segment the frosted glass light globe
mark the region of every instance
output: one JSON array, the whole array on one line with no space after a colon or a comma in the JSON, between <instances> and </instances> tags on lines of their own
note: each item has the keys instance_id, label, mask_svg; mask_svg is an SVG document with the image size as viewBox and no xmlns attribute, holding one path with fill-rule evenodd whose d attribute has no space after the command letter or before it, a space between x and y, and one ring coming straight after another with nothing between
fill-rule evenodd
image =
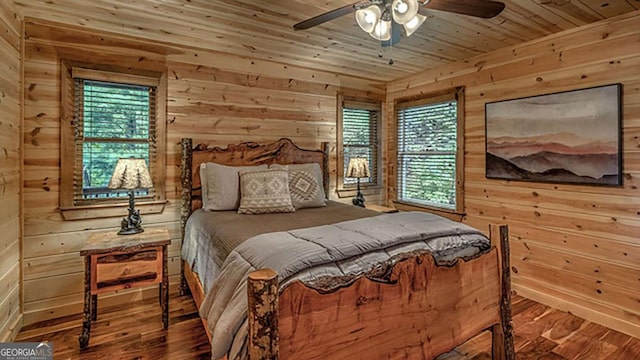
<instances>
[{"instance_id":1,"label":"frosted glass light globe","mask_svg":"<svg viewBox=\"0 0 640 360\"><path fill-rule=\"evenodd\" d=\"M412 29L416 28L419 23L419 19L417 16L413 18L410 21L405 24L405 26Z\"/></svg>"},{"instance_id":2,"label":"frosted glass light globe","mask_svg":"<svg viewBox=\"0 0 640 360\"><path fill-rule=\"evenodd\" d=\"M371 24L375 22L376 20L376 15L371 12L367 12L364 18L365 22L369 24Z\"/></svg>"},{"instance_id":3,"label":"frosted glass light globe","mask_svg":"<svg viewBox=\"0 0 640 360\"><path fill-rule=\"evenodd\" d=\"M404 14L408 9L408 5L404 2L398 2L396 7L396 11L401 14Z\"/></svg>"}]
</instances>

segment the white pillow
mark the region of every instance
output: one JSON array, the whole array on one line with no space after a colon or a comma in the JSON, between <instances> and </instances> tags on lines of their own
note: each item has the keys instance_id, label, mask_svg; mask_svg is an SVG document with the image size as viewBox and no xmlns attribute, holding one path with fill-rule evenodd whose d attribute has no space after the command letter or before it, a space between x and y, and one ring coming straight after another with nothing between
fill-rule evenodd
<instances>
[{"instance_id":1,"label":"white pillow","mask_svg":"<svg viewBox=\"0 0 640 360\"><path fill-rule=\"evenodd\" d=\"M289 190L293 204L296 209L318 207L326 206L326 195L324 191L323 180L323 176L319 163L308 163L306 164L294 164L286 165L274 164L270 165L270 169L281 168L288 170L288 180Z\"/></svg>"},{"instance_id":2,"label":"white pillow","mask_svg":"<svg viewBox=\"0 0 640 360\"><path fill-rule=\"evenodd\" d=\"M228 166L215 163L202 163L200 166L200 176L202 188L202 193L203 209L208 210L235 210L239 208L240 198L239 171L250 171L263 170L267 169L267 165L247 166Z\"/></svg>"}]
</instances>

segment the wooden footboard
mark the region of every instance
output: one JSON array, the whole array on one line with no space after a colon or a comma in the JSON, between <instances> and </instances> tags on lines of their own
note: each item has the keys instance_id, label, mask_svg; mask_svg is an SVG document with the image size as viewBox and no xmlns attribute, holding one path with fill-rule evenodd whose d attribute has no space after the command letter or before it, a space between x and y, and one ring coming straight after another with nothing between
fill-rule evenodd
<instances>
[{"instance_id":1,"label":"wooden footboard","mask_svg":"<svg viewBox=\"0 0 640 360\"><path fill-rule=\"evenodd\" d=\"M460 260L444 265L436 265L431 253L410 254L383 265L364 276L356 278L334 278L322 284L307 285L298 281L291 284L277 296L277 274L267 269L250 274L248 287L249 319L249 352L251 360L266 359L377 359L397 358L431 359L454 348L484 330L493 330L493 359L514 359L510 305L510 285L507 226L491 226L491 236L493 248L487 253L466 261Z\"/></svg>"}]
</instances>

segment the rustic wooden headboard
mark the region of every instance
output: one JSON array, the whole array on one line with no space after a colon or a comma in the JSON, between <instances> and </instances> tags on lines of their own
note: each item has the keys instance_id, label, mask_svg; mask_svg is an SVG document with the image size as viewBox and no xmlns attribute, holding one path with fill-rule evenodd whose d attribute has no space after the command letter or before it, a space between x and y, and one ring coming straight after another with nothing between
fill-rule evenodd
<instances>
[{"instance_id":1,"label":"rustic wooden headboard","mask_svg":"<svg viewBox=\"0 0 640 360\"><path fill-rule=\"evenodd\" d=\"M216 147L208 148L206 144L200 144L193 146L191 138L184 138L180 141L182 146L181 167L182 196L181 203L181 223L183 234L187 219L194 210L201 207L202 201L199 168L201 163L211 162L231 166L245 166L267 164L300 164L317 162L323 171L323 180L325 193L329 194L328 146L328 142L322 142L320 150L311 150L301 149L289 139L282 138L270 144L262 145L252 142L247 142L239 144L231 144L224 148Z\"/></svg>"}]
</instances>

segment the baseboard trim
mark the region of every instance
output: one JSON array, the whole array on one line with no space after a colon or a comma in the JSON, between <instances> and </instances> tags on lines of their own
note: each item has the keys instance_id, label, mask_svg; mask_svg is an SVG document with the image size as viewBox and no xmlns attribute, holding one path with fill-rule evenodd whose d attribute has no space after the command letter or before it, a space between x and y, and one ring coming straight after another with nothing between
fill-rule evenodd
<instances>
[{"instance_id":1,"label":"baseboard trim","mask_svg":"<svg viewBox=\"0 0 640 360\"><path fill-rule=\"evenodd\" d=\"M4 335L0 338L0 342L13 342L17 336L23 325L24 316L21 312L16 319L5 329L0 329L0 334Z\"/></svg>"}]
</instances>

